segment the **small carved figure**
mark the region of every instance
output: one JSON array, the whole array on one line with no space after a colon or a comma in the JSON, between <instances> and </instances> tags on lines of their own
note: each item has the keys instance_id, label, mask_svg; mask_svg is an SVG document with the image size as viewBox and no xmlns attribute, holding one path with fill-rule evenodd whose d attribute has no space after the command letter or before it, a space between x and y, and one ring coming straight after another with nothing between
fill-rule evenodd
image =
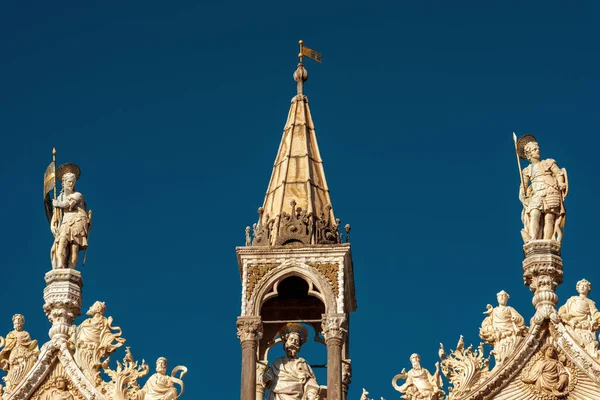
<instances>
[{"instance_id":1,"label":"small carved figure","mask_svg":"<svg viewBox=\"0 0 600 400\"><path fill-rule=\"evenodd\" d=\"M442 382L440 374L440 365L438 361L435 365L436 370L433 376L427 369L421 367L419 355L415 353L410 356L410 360L413 368L407 372L404 368L399 375L394 376L392 383L393 388L401 393L403 399L410 400L440 400L444 393L442 389ZM404 379L407 381L401 386L397 385L397 379Z\"/></svg>"},{"instance_id":2,"label":"small carved figure","mask_svg":"<svg viewBox=\"0 0 600 400\"><path fill-rule=\"evenodd\" d=\"M87 249L90 220L89 220L83 195L75 190L75 182L79 178L80 170L75 164L62 164L57 171L57 177L62 183L62 190L58 198L52 201L53 208L53 212L51 220L51 230L55 238L51 251L51 259L53 268L69 268L74 269L78 261L78 251Z\"/></svg>"},{"instance_id":3,"label":"small carved figure","mask_svg":"<svg viewBox=\"0 0 600 400\"><path fill-rule=\"evenodd\" d=\"M62 377L58 377L55 382L54 386L44 392L40 398L40 400L73 400L74 396L68 391L68 382L66 378Z\"/></svg>"},{"instance_id":4,"label":"small carved figure","mask_svg":"<svg viewBox=\"0 0 600 400\"><path fill-rule=\"evenodd\" d=\"M519 197L524 207L522 217L524 227L522 234L524 242L537 239L554 240L561 242L563 234L566 213L564 205L564 200L568 193L568 180L565 168L560 169L554 159L540 159L540 147L533 135L525 135L517 142L517 150L519 157L528 159L530 164L522 170L521 176L522 180Z\"/></svg>"},{"instance_id":5,"label":"small carved figure","mask_svg":"<svg viewBox=\"0 0 600 400\"><path fill-rule=\"evenodd\" d=\"M524 318L512 307L506 305L510 297L507 292L502 291L497 294L498 307L493 307L488 304L486 313L484 312L487 316L482 323L479 334L481 338L489 344L494 347L493 353L495 357L496 365L500 365L503 361L512 351L521 338L525 336L527 329L524 324Z\"/></svg>"},{"instance_id":6,"label":"small carved figure","mask_svg":"<svg viewBox=\"0 0 600 400\"><path fill-rule=\"evenodd\" d=\"M556 349L550 345L546 345L541 350L544 355L544 357L536 361L528 371L524 371L522 378L523 383L533 384L537 390L547 394L558 396L564 396L569 383L569 375L563 363L559 361Z\"/></svg>"},{"instance_id":7,"label":"small carved figure","mask_svg":"<svg viewBox=\"0 0 600 400\"><path fill-rule=\"evenodd\" d=\"M32 340L29 333L23 330L25 320L22 314L15 314L12 319L14 330L8 333L5 339L0 336L0 347L4 347L0 352L0 368L7 372L6 376L2 378L6 384L4 391L6 393L10 392L25 376L34 365L37 357L40 353L37 340Z\"/></svg>"},{"instance_id":8,"label":"small carved figure","mask_svg":"<svg viewBox=\"0 0 600 400\"><path fill-rule=\"evenodd\" d=\"M187 368L183 366L178 366L174 368L170 376L166 374L168 364L167 359L163 357L159 357L156 362L156 373L149 378L138 394L138 400L176 400L184 393L184 385L182 379L187 372ZM181 389L178 395L178 393L175 384L179 385ZM176 377L177 372L181 371L180 377Z\"/></svg>"},{"instance_id":9,"label":"small carved figure","mask_svg":"<svg viewBox=\"0 0 600 400\"><path fill-rule=\"evenodd\" d=\"M99 370L102 365L102 360L124 344L126 340L121 338L122 332L121 328L112 326L113 318L111 317L107 318L103 315L106 309L105 303L97 301L89 308L86 314L91 317L83 321L75 330L74 334L75 350L74 359L91 382L97 382L101 379Z\"/></svg>"},{"instance_id":10,"label":"small carved figure","mask_svg":"<svg viewBox=\"0 0 600 400\"><path fill-rule=\"evenodd\" d=\"M600 354L598 351L598 342L596 339L596 335L600 327L600 312L597 308L594 301L588 298L588 295L591 290L591 283L584 279L577 282L576 289L580 296L573 296L567 300L566 304L559 308L558 315L565 324L567 329L587 352L594 358L600 358Z\"/></svg>"},{"instance_id":11,"label":"small carved figure","mask_svg":"<svg viewBox=\"0 0 600 400\"><path fill-rule=\"evenodd\" d=\"M262 376L258 378L260 384L270 391L266 400L318 400L320 389L313 372L306 360L298 356L301 347L306 341L308 337L308 332L305 327L299 324L291 323L285 326L280 332L284 348L286 355L275 360L268 368Z\"/></svg>"}]
</instances>

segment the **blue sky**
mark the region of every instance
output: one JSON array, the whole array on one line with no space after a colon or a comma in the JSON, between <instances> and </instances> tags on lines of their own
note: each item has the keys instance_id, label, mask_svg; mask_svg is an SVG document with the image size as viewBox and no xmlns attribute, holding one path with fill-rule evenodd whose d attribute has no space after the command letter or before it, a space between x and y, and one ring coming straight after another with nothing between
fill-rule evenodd
<instances>
[{"instance_id":1,"label":"blue sky","mask_svg":"<svg viewBox=\"0 0 600 400\"><path fill-rule=\"evenodd\" d=\"M395 398L390 378L409 365L408 355L417 351L432 371L440 341L452 349L461 333L467 342L479 343L478 330L486 306L502 288L510 293L512 304L528 319L533 315L532 294L522 283L519 182L511 134L533 133L540 142L542 157L552 157L569 172L571 190L566 204L568 214L563 249L566 282L558 289L561 304L574 293L575 282L584 276L596 286L590 297L600 299L597 247L599 232L597 157L600 83L599 6L593 1L565 2L279 2L78 2L4 1L0 10L0 133L3 155L0 159L2 281L0 335L12 330L11 315L23 312L27 330L43 343L50 326L42 310L42 293L52 239L42 208L42 175L56 146L59 162L76 162L83 171L78 187L95 213L84 277L84 312L96 299L107 302L107 312L122 329L135 358L153 362L159 355L188 366L185 399L239 397L240 350L235 328L241 290L234 248L244 243L244 227L256 222L295 86L292 76L297 64L298 40L323 53L323 65L307 62L309 79L306 85L336 216L351 224L358 310L352 317L351 353L354 372L350 398L359 398L362 386L378 397ZM323 363L324 349L305 349L310 362Z\"/></svg>"}]
</instances>

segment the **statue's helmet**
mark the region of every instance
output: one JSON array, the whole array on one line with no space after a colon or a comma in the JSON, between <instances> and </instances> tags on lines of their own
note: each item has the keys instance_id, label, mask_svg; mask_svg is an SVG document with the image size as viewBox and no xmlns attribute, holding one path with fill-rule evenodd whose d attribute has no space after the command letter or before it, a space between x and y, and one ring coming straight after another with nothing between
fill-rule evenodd
<instances>
[{"instance_id":1,"label":"statue's helmet","mask_svg":"<svg viewBox=\"0 0 600 400\"><path fill-rule=\"evenodd\" d=\"M519 139L517 143L517 152L520 158L525 159L527 159L527 149L529 144L532 143L537 143L537 141L534 136L530 134L526 134Z\"/></svg>"}]
</instances>

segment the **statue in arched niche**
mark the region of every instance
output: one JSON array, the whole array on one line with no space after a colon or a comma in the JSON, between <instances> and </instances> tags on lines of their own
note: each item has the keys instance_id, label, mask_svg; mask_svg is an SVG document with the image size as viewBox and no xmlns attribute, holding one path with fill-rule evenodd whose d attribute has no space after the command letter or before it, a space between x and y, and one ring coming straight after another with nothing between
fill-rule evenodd
<instances>
[{"instance_id":1,"label":"statue in arched niche","mask_svg":"<svg viewBox=\"0 0 600 400\"><path fill-rule=\"evenodd\" d=\"M267 400L318 400L320 389L315 376L310 366L305 359L298 357L299 351L308 338L308 331L304 326L294 323L288 323L280 332L281 337L286 355L275 360L258 379L259 383L268 390Z\"/></svg>"}]
</instances>

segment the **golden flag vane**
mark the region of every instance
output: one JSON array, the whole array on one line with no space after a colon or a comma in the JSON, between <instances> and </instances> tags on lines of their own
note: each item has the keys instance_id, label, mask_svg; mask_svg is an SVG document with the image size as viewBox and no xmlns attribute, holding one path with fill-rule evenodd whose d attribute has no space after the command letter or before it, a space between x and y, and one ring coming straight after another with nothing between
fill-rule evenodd
<instances>
[{"instance_id":1,"label":"golden flag vane","mask_svg":"<svg viewBox=\"0 0 600 400\"><path fill-rule=\"evenodd\" d=\"M304 56L305 56L319 63L322 63L322 54L316 51L305 46L304 45L302 40L299 41L300 48L300 52L298 56L300 60L301 64Z\"/></svg>"}]
</instances>

